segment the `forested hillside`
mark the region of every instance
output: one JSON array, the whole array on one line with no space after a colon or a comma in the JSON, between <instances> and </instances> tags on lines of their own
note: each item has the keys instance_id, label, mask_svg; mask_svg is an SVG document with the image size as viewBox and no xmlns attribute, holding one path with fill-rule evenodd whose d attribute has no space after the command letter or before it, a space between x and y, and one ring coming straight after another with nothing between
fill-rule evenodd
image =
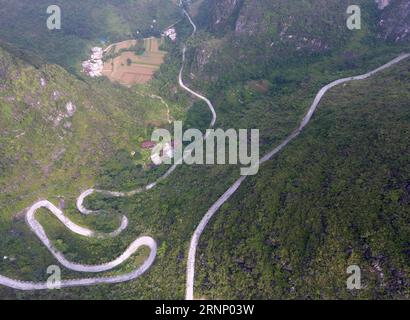
<instances>
[{"instance_id":1,"label":"forested hillside","mask_svg":"<svg viewBox=\"0 0 410 320\"><path fill-rule=\"evenodd\" d=\"M409 151L410 113L408 106L410 87L410 63L406 62L372 80L352 83L332 90L322 103L315 118L305 132L280 155L261 169L260 175L249 180L218 215L201 243L199 268L198 295L209 298L256 299L295 298L301 299L358 298L409 298L409 217L410 183ZM353 294L346 289L346 268L353 264L361 266L364 288Z\"/></svg>"},{"instance_id":2,"label":"forested hillside","mask_svg":"<svg viewBox=\"0 0 410 320\"><path fill-rule=\"evenodd\" d=\"M355 83L334 90L324 101L315 120L304 135L262 170L259 176L251 179L219 213L200 250L198 297L217 298L352 298L346 290L346 266L355 263L362 265L365 271L366 289L356 295L361 298L408 297L408 222L409 169L406 164L409 157L407 100L408 66L407 62L395 70L366 83ZM352 1L209 1L204 21L203 43L193 45L192 71L201 75L195 83L213 93L220 112L230 116L221 120L227 128L234 123L249 123L263 129L268 120L276 131L270 137L278 137L278 130L285 125L276 121L286 119L283 113L294 113L309 102L298 97L310 97L309 89L348 73L353 75L371 67L370 61L386 58L395 52L410 52L408 31L409 10L407 1L393 0L381 11L373 1L360 1L362 16L362 30L352 32L346 28L346 8ZM266 97L278 105L263 114L273 118L258 117L261 113L260 105L268 103ZM237 111L239 103L247 113ZM263 135L263 142L274 142ZM384 117L387 109L390 117Z\"/></svg>"},{"instance_id":3,"label":"forested hillside","mask_svg":"<svg viewBox=\"0 0 410 320\"><path fill-rule=\"evenodd\" d=\"M0 0L0 38L20 48L36 54L49 62L59 64L73 71L79 70L81 60L88 56L89 49L94 45L102 45L143 36L149 36L160 33L163 29L176 21L181 16L176 6L176 1L164 0L143 0L133 1L111 0L86 0L54 1L52 5L58 5L61 9L61 30L48 30L46 22L48 17L47 8L52 4L48 0L21 0L17 1L9 0Z\"/></svg>"},{"instance_id":4,"label":"forested hillside","mask_svg":"<svg viewBox=\"0 0 410 320\"><path fill-rule=\"evenodd\" d=\"M211 1L203 3L202 10L197 19L202 22L205 31L200 35L204 40L201 45L195 44L196 50L193 59L193 71L212 81L215 87L251 77L255 79L265 77L283 65L288 65L307 58L322 57L336 54L340 56L340 70L361 65L361 57L383 47L388 50L398 45L408 44L409 37L408 28L410 13L407 1L396 0L381 11L373 0L352 1L348 0L338 1L319 0L297 1L278 0L274 1L259 1L245 0L243 1ZM350 4L359 5L361 9L361 30L349 30L346 25L347 9ZM286 81L285 77L290 75L281 75L280 81Z\"/></svg>"},{"instance_id":5,"label":"forested hillside","mask_svg":"<svg viewBox=\"0 0 410 320\"><path fill-rule=\"evenodd\" d=\"M161 103L121 87L114 87L108 80L89 83L79 80L59 66L48 64L36 68L5 50L0 48L0 208L1 214L0 251L3 257L12 257L11 261L4 261L0 264L1 274L18 269L22 279L33 276L32 268L41 266L41 259L48 253L38 254L35 248L37 241L34 235L28 230L21 212L38 199L48 199L63 208L71 208L77 195L84 187L93 185L102 162L110 159L117 154L121 154L132 162L134 175L144 175L145 169L131 155L148 136L150 127L167 123L167 110ZM118 223L118 217L108 215L99 220L102 226L107 223L107 228ZM31 250L33 261L25 256L27 245Z\"/></svg>"},{"instance_id":6,"label":"forested hillside","mask_svg":"<svg viewBox=\"0 0 410 320\"><path fill-rule=\"evenodd\" d=\"M105 79L85 81L48 62L54 62L74 71L75 61L99 38L119 39L130 36L141 25L149 29L154 17L166 25L181 19L181 11L169 1L63 1L63 11L68 11L73 27L49 43L49 36L32 27L46 18L26 19L46 10L32 1L0 1L3 5L0 10L0 39L12 43L0 51L0 151L0 208L2 212L0 228L0 254L12 258L0 262L0 274L26 280L45 281L47 266L56 262L30 231L24 221L23 209L37 200L46 198L64 208L70 218L93 229L109 232L118 227L118 216L127 215L130 227L119 237L102 241L73 235L44 210L38 216L52 242L71 260L83 263L103 263L115 258L139 235L152 236L158 243L158 256L149 271L137 280L120 284L38 292L21 292L0 286L0 297L28 299L54 298L107 299L184 299L187 256L191 236L208 209L239 177L239 166L179 166L173 174L152 190L126 198L113 198L95 195L87 199L86 206L101 212L99 216L82 217L75 207L76 195L90 187L128 191L152 182L165 171L166 167L143 168L130 153L156 127L165 127L166 112L162 105L140 94L159 94L170 104L174 119L184 120L186 127L207 129L211 116L204 103L188 96L178 85L182 43L187 43L187 58L184 78L188 85L213 101L218 116L216 128L260 129L261 155L278 145L297 127L320 88L336 79L361 74L380 66L403 52L410 52L407 33L408 13L405 0L394 0L381 11L374 0L360 0L363 17L363 30L349 31L346 26L346 8L353 1L325 0L221 0L183 1L199 25L195 38L189 36L193 28L186 18L177 23L178 41L166 42L168 57L153 81L147 85L127 89L114 86ZM224 299L337 298L409 298L409 203L410 199L409 136L410 61L405 61L371 79L334 88L326 96L306 130L279 155L264 165L258 175L248 179L208 225L197 252L195 297ZM346 267L353 264L362 266L364 290L354 292L346 290ZM135 268L146 254L144 250L110 274L119 274ZM42 58L33 66L18 57L34 54ZM79 274L62 268L63 279L74 278ZM9 17L5 8L20 8ZM35 62L36 58L30 56L25 60Z\"/></svg>"}]
</instances>

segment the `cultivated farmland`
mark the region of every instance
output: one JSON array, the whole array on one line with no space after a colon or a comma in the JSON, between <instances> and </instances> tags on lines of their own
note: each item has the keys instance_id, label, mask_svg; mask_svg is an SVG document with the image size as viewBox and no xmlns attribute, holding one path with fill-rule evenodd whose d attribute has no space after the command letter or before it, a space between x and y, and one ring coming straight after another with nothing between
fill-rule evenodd
<instances>
[{"instance_id":1,"label":"cultivated farmland","mask_svg":"<svg viewBox=\"0 0 410 320\"><path fill-rule=\"evenodd\" d=\"M131 86L138 83L145 83L152 79L153 75L160 67L164 60L166 53L165 51L161 51L159 48L163 39L151 37L143 40L129 40L117 43L110 46L105 50L105 54L109 57L104 63L103 75L109 78L111 81L119 83L126 86Z\"/></svg>"}]
</instances>

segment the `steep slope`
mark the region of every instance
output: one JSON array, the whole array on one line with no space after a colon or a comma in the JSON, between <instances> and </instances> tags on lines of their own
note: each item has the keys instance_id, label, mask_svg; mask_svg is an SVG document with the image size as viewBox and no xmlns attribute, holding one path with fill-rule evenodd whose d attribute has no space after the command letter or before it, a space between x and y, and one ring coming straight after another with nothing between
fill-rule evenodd
<instances>
[{"instance_id":1,"label":"steep slope","mask_svg":"<svg viewBox=\"0 0 410 320\"><path fill-rule=\"evenodd\" d=\"M332 46L340 45L342 41L351 37L352 33L346 29L346 9L351 4L361 5L363 16L367 18L372 16L376 8L375 4L370 0L365 0L353 2L348 0L338 1L329 1L313 0L298 2L280 0L272 1L255 1L249 0L237 1L208 1L208 13L210 17L208 24L209 30L227 33L233 32L236 36L246 35L257 37L264 35L274 42L289 42L297 46L301 45L310 46L313 40L322 42L316 43L317 49L328 49ZM366 23L373 23L368 18Z\"/></svg>"},{"instance_id":2,"label":"steep slope","mask_svg":"<svg viewBox=\"0 0 410 320\"><path fill-rule=\"evenodd\" d=\"M91 182L101 160L110 158L117 150L124 149L130 152L137 147L138 139L145 139L146 127L151 123L166 123L167 112L161 103L138 95L122 88L115 88L107 81L101 81L98 85L83 82L75 78L60 67L53 65L45 65L38 69L24 62L0 48L0 148L2 156L0 160L0 205L3 219L7 220L39 197L45 197L50 193L54 196L59 194L63 195L69 190L73 191L86 182Z\"/></svg>"},{"instance_id":3,"label":"steep slope","mask_svg":"<svg viewBox=\"0 0 410 320\"><path fill-rule=\"evenodd\" d=\"M367 19L373 15L376 7L375 1L379 10L378 15L380 23L377 29L381 33L395 41L404 41L408 36L409 22L409 3L405 0L392 0L336 1L311 1L297 2L278 0L274 1L230 0L215 1L209 0L206 7L208 16L207 25L210 30L219 33L233 32L237 35L245 34L256 35L260 33L278 33L283 36L303 32L307 35L319 37L321 41L328 40L340 40L341 34L346 33L345 24L347 7L352 4L360 6L366 24L375 22ZM327 32L319 32L325 28ZM336 35L336 39L331 38Z\"/></svg>"},{"instance_id":4,"label":"steep slope","mask_svg":"<svg viewBox=\"0 0 410 320\"><path fill-rule=\"evenodd\" d=\"M230 298L357 297L345 291L346 263L360 263L369 278L369 290L357 293L361 297L405 297L402 276L407 270L404 252L406 228L403 206L394 215L395 201L387 203L379 215L375 213L382 205L379 198L400 199L407 191L406 176L399 175L400 187L391 188L382 174L386 168L394 173L408 157L406 140L398 141L407 134L407 95L408 63L402 67L369 83L340 88L342 97L336 94L326 101L333 110L324 119L317 117L311 132L306 132L279 161L273 161L245 185L235 197L223 207L200 243L196 294L200 296ZM207 29L199 29L198 36L190 41L186 63L193 62L184 75L196 89L212 99L218 112L217 126L224 128L260 128L262 152L278 144L296 127L319 88L335 79L367 71L384 63L407 47L388 43L383 40L373 43L377 29L366 28L357 34L339 34L341 26L337 23L328 34L325 27L335 21L345 22L338 14L336 20L326 21L338 5L338 1L317 2L325 7L318 16L315 1L303 1L299 9L296 1L203 1L205 8L211 3L221 6L215 16L221 18L222 27L213 30L205 18ZM137 281L118 285L35 293L22 293L0 287L1 297L36 298L75 298L138 299L183 298L185 293L185 274L187 251L191 235L207 210L238 177L239 171L236 166L180 166L171 177L149 192L126 199L114 199L101 196L88 199L87 206L105 212L126 214L130 220L130 230L118 242L95 242L73 236L52 219L44 217L42 222L51 238L67 256L84 263L99 262L116 255L138 234L153 235L159 244L157 260L147 275ZM46 267L54 262L46 252L40 250L19 216L10 224L9 214L0 233L3 246L1 252L19 259L0 263L0 273L23 279L44 279ZM95 182L98 187L135 187L149 180L135 173L135 166L126 153L104 152L109 161L104 163ZM58 194L67 194L68 211L76 219L80 219L73 206L78 190L94 183L90 169L96 167L92 159L90 164L74 157L73 170L78 170L67 184L65 178L57 178L49 190L43 189L29 197L54 197ZM176 89L175 70L179 70L179 63L164 69L163 93L178 99L182 93ZM209 110L200 103L193 103L187 116L193 127L209 123ZM117 119L111 90L104 86L98 93L107 105L107 119ZM301 53L293 36L320 40L321 46L307 47ZM111 231L118 225L112 219L85 221L101 229ZM78 95L94 101L92 91L88 87L69 97L80 112L83 104L73 99ZM379 12L374 1L368 0L370 19L377 22ZM364 115L350 110L352 100L365 107ZM284 29L271 30L269 21L282 28L292 21L281 42L280 35ZM386 287L379 286L380 266L388 279ZM279 3L280 15L264 18ZM367 95L372 86L379 95L375 101ZM193 28L185 21L179 27L188 34ZM289 18L294 15L303 20L303 10L310 25ZM131 127L114 126L116 135ZM383 110L386 105L392 113L385 120ZM367 162L367 155L375 163L373 172ZM356 194L363 194L363 202L356 204ZM114 144L128 142L110 136ZM382 150L389 150L389 159L382 158ZM224 3L228 3L228 17L224 18ZM60 110L66 111L67 101L61 101ZM134 265L132 261L120 271L130 270ZM79 132L91 134L95 131L93 127ZM401 152L404 156L395 163L394 157ZM121 111L128 113L127 104L121 105ZM102 136L108 126L104 118ZM77 141L89 141L82 134ZM341 4L339 14L343 16L345 9ZM340 104L347 113L338 113ZM349 189L351 180L355 183L353 191ZM379 228L382 232L375 234L372 228ZM373 105L378 111L373 120ZM98 116L101 104L92 116ZM390 219L390 225L384 226L383 222ZM367 146L369 150L365 155L361 153ZM385 92L385 83L392 84ZM319 28L313 22L320 19ZM38 180L48 185L50 180ZM63 163L71 163L69 156ZM238 30L236 21L242 21ZM399 144L389 145L390 140Z\"/></svg>"},{"instance_id":5,"label":"steep slope","mask_svg":"<svg viewBox=\"0 0 410 320\"><path fill-rule=\"evenodd\" d=\"M409 268L408 253L410 182L409 152L410 148L410 111L408 107L410 87L410 62L406 61L373 79L362 82L354 82L332 90L324 99L317 114L304 133L276 158L261 169L260 175L250 179L218 214L201 243L198 264L200 283L197 287L197 297L220 299L262 299L295 298L301 299L368 298L374 299L387 298L409 299ZM351 265L358 265L362 272L362 290L351 291L346 289L347 269Z\"/></svg>"},{"instance_id":6,"label":"steep slope","mask_svg":"<svg viewBox=\"0 0 410 320\"><path fill-rule=\"evenodd\" d=\"M408 67L407 63L400 68L366 84L353 84L326 99L310 129L275 161L239 190L238 194L217 214L212 231L208 233L199 252L200 283L197 297L218 298L345 298L349 297L386 298L408 298L407 283L404 275L409 272L406 257L406 206L408 195L408 168L399 166L409 158L407 141L408 129L407 97ZM372 0L356 2L362 9L363 27L361 31L351 31L346 28L346 9L350 1L245 1L208 1L210 16L202 44L193 47L192 80L214 95L218 111L229 115L227 127L247 116L259 117L260 96L267 95L282 107L294 103L294 96L300 87L307 89L315 85L315 78L350 70L350 74L358 74L357 68L367 68L369 60L388 56L390 52L408 51L408 1L395 0L377 4ZM346 291L346 267L355 262L363 267L367 289L356 293ZM399 182L392 183L387 172L396 172ZM265 129L264 119L259 119L251 125ZM329 59L326 70L313 67ZM384 107L392 111L391 117L384 119ZM361 106L360 110L348 108L353 101ZM383 137L375 140L378 130L383 132ZM327 117L319 115L332 107ZM249 111L236 118L240 109ZM249 97L250 87L258 93ZM381 230L377 235L371 230ZM306 101L297 101L298 106Z\"/></svg>"},{"instance_id":7,"label":"steep slope","mask_svg":"<svg viewBox=\"0 0 410 320\"><path fill-rule=\"evenodd\" d=\"M139 148L140 142L148 138L149 128L155 125L162 126L168 124L167 111L161 101L122 87L115 87L107 80L86 82L79 80L59 66L47 64L35 67L20 59L10 52L0 48L0 212L0 251L1 255L0 274L14 279L43 281L47 266L54 264L52 257L41 245L35 235L27 226L24 220L25 209L39 200L46 199L64 211L73 222L106 233L118 229L122 216L103 211L99 217L82 217L74 207L76 197L86 188L92 187L102 164L114 159L110 174L117 173L113 168L130 169L126 178L122 176L121 182L126 185L128 181L144 180L147 172L141 165L137 156L132 156ZM40 210L37 217L46 230L58 250L64 253L73 241L77 249L68 256L68 260L92 259L96 265L118 256L118 250L124 250L136 237L132 234L99 244L101 239L87 239L71 234L53 217ZM142 250L133 255L128 264L115 271L125 273L133 270L145 260L147 251ZM68 270L63 270L68 278L80 278ZM1 287L0 294L3 298L10 289ZM15 54L19 51L9 47Z\"/></svg>"},{"instance_id":8,"label":"steep slope","mask_svg":"<svg viewBox=\"0 0 410 320\"><path fill-rule=\"evenodd\" d=\"M177 10L176 1L162 0L144 0L132 1L110 0L90 0L54 1L52 5L58 5L61 9L61 30L48 31L46 22L49 16L46 11L51 4L48 0L22 0L17 2L12 0L0 0L0 39L7 41L23 49L37 54L50 62L59 64L73 71L78 70L79 62L87 56L91 46L107 42L115 42L132 38L157 34L167 26L179 19L181 13Z\"/></svg>"},{"instance_id":9,"label":"steep slope","mask_svg":"<svg viewBox=\"0 0 410 320\"><path fill-rule=\"evenodd\" d=\"M209 0L202 5L202 14L199 18L207 32L202 35L204 40L202 44L195 49L193 73L209 77L214 81L220 73L223 76L241 72L241 77L253 76L277 65L325 54L330 55L336 54L343 55L352 62L366 51L383 46L399 46L407 43L409 26L409 16L408 1L397 0L384 3L381 7L373 0L349 1L324 0L292 1L281 0L269 1L255 1L251 0L237 1L213 1ZM349 30L346 25L347 17L347 7L352 4L361 6L361 30Z\"/></svg>"},{"instance_id":10,"label":"steep slope","mask_svg":"<svg viewBox=\"0 0 410 320\"><path fill-rule=\"evenodd\" d=\"M410 37L410 2L405 0L392 0L385 3L383 7L383 11L380 18L379 26L381 30L381 36L392 41L399 42L408 41Z\"/></svg>"}]
</instances>

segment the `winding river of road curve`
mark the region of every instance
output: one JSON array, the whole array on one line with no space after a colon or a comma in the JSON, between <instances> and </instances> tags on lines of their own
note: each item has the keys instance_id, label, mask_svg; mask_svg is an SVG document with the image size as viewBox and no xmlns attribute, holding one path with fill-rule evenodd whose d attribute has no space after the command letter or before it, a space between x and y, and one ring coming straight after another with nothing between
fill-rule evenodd
<instances>
[{"instance_id":1,"label":"winding river of road curve","mask_svg":"<svg viewBox=\"0 0 410 320\"><path fill-rule=\"evenodd\" d=\"M151 267L155 260L157 248L155 240L147 236L138 238L118 257L112 261L98 265L90 265L78 264L67 260L62 253L55 248L47 236L43 228L34 216L41 207L47 209L66 227L74 233L87 237L105 238L118 236L128 225L128 219L123 215L119 229L107 234L99 233L78 225L65 216L63 212L47 200L42 200L31 206L26 212L26 221L30 228L44 245L57 260L61 264L68 269L80 272L96 273L111 270L123 263L142 246L149 246L150 252L148 257L140 267L129 273L113 276L62 280L60 284L61 288L81 286L87 286L106 283L116 283L129 281L137 278L143 274ZM200 237L209 221L219 209L238 189L247 176L242 176L229 188L207 212L193 234L190 245L187 266L186 299L193 299L193 293L195 269L195 258L196 250ZM337 80L327 85L320 90L308 112L297 129L277 147L262 158L258 164L262 164L269 160L284 148L290 142L298 136L304 127L308 124L323 96L329 89L343 83L355 80L362 80L370 77L376 73L393 65L410 56L410 54L402 55L383 66L364 75ZM95 214L99 213L86 209L83 204L85 199L93 193L99 193L113 197L129 197L152 189L161 181L169 177L182 162L183 158L175 163L167 172L156 181L142 188L127 192L120 192L91 189L84 191L77 199L77 208L83 215ZM18 290L45 290L50 288L47 282L34 282L17 280L0 275L0 284ZM183 46L182 64L179 74L179 86L207 104L212 114L210 128L214 127L217 117L214 107L210 100L186 86L183 81L183 75L186 57L186 46ZM192 37L196 32L197 28L187 11L183 10L193 28ZM205 134L204 139L209 138Z\"/></svg>"}]
</instances>

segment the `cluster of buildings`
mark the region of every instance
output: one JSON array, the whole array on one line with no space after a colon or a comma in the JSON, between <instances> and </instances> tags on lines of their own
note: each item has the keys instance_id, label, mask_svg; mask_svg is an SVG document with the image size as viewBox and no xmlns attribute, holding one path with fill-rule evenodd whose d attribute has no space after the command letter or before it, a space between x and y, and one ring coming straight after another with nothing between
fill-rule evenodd
<instances>
[{"instance_id":1,"label":"cluster of buildings","mask_svg":"<svg viewBox=\"0 0 410 320\"><path fill-rule=\"evenodd\" d=\"M162 34L166 37L169 37L172 41L176 41L177 37L176 29L173 27L172 27L168 29Z\"/></svg>"},{"instance_id":2,"label":"cluster of buildings","mask_svg":"<svg viewBox=\"0 0 410 320\"><path fill-rule=\"evenodd\" d=\"M174 156L174 143L173 141L169 142L161 143L159 145L160 148L157 148L158 144L154 142L152 141L146 141L142 143L141 148L144 149L148 149L153 150L151 156L151 158L152 162L156 165L160 165L163 163L163 159L165 158L172 159ZM157 150L160 149L160 151Z\"/></svg>"},{"instance_id":3,"label":"cluster of buildings","mask_svg":"<svg viewBox=\"0 0 410 320\"><path fill-rule=\"evenodd\" d=\"M90 76L91 77L98 77L102 76L103 66L103 56L104 52L102 48L98 47L95 47L91 49L92 54L89 60L83 62L82 64L83 72Z\"/></svg>"},{"instance_id":4,"label":"cluster of buildings","mask_svg":"<svg viewBox=\"0 0 410 320\"><path fill-rule=\"evenodd\" d=\"M95 47L91 49L92 53L90 59L83 62L82 65L82 71L86 74L91 77L98 77L102 76L104 65L103 60L104 50L99 47ZM164 31L163 36L167 37L175 42L177 38L177 33L175 27L171 27ZM156 23L155 19L152 23Z\"/></svg>"},{"instance_id":5,"label":"cluster of buildings","mask_svg":"<svg viewBox=\"0 0 410 320\"><path fill-rule=\"evenodd\" d=\"M171 143L168 142L163 144L162 149L160 152L155 152L151 155L151 159L154 164L156 165L160 165L163 163L163 159L165 158L172 159L174 156L174 150Z\"/></svg>"}]
</instances>

